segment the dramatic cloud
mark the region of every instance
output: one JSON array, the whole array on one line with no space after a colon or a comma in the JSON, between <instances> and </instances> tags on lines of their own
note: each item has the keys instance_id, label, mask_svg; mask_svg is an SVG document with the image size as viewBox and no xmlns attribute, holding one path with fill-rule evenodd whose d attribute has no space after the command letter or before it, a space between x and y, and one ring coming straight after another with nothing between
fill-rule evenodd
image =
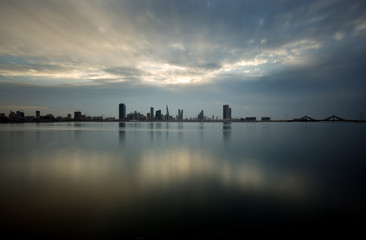
<instances>
[{"instance_id":1,"label":"dramatic cloud","mask_svg":"<svg viewBox=\"0 0 366 240\"><path fill-rule=\"evenodd\" d=\"M43 96L49 96L40 89L48 88L65 90L65 98L74 97L74 102L85 102L91 98L101 101L98 105L124 102L135 109L139 105L145 113L150 105L167 103L192 108L192 116L197 114L201 108L209 109L208 114L220 115L222 103L233 104L233 115L237 117L252 114L281 116L285 113L296 114L320 114L336 111L353 117L365 110L366 95L365 88L364 60L366 31L366 4L363 0L266 1L213 0L203 1L157 0L153 1L0 1L0 88L19 91L30 86ZM24 96L7 93L0 97L1 105L12 105L14 101L26 106L43 103L29 103ZM63 113L67 106L46 98L57 107L56 112ZM67 94L83 88L85 92L81 97ZM92 112L101 113L107 109L102 107ZM114 97L114 91L120 91L120 97ZM318 102L318 109L312 109L314 102ZM339 102L338 108L330 107ZM79 109L89 108L82 104ZM113 115L112 107L107 113ZM27 95L36 94L28 90Z\"/></svg>"}]
</instances>

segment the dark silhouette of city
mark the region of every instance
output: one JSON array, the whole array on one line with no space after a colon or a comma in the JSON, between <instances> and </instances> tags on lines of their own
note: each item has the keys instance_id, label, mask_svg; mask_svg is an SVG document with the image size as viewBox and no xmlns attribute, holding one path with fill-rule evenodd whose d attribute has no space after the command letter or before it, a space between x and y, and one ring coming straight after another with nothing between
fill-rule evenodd
<instances>
[{"instance_id":1,"label":"dark silhouette of city","mask_svg":"<svg viewBox=\"0 0 366 240\"><path fill-rule=\"evenodd\" d=\"M23 111L10 112L7 117L5 113L0 113L0 123L31 122L52 122L75 121L95 121L116 122L139 121L161 121L184 122L320 122L329 121L333 122L338 121L366 122L366 120L361 119L357 120L348 120L339 116L333 115L320 119L316 119L307 115L297 118L283 120L273 119L267 116L263 116L257 119L257 117L251 116L236 118L232 118L232 110L227 103L222 106L223 117L213 115L209 117L204 114L204 110L202 110L194 117L184 118L183 109L178 109L178 112L176 116L170 115L168 105L166 105L166 111L164 115L161 109L154 111L154 107L150 107L150 111L145 114L135 111L127 112L127 107L125 103L120 103L118 107L118 118L112 117L104 117L103 115L97 116L88 116L79 110L75 111L73 115L70 113L63 117L59 116L55 117L52 113L48 113L45 115L41 115L41 113L38 109L35 113L35 116L25 116Z\"/></svg>"}]
</instances>

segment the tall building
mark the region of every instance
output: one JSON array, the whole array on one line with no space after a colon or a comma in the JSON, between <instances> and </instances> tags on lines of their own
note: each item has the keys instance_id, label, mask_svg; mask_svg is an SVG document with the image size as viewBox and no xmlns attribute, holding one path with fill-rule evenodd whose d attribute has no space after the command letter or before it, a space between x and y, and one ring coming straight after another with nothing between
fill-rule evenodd
<instances>
[{"instance_id":1,"label":"tall building","mask_svg":"<svg viewBox=\"0 0 366 240\"><path fill-rule=\"evenodd\" d=\"M166 118L164 119L169 120L169 110L167 104L166 107Z\"/></svg>"},{"instance_id":2,"label":"tall building","mask_svg":"<svg viewBox=\"0 0 366 240\"><path fill-rule=\"evenodd\" d=\"M223 105L223 120L227 119L231 119L231 108L229 108L229 105Z\"/></svg>"},{"instance_id":3,"label":"tall building","mask_svg":"<svg viewBox=\"0 0 366 240\"><path fill-rule=\"evenodd\" d=\"M155 118L158 120L162 120L161 110L157 110L155 114Z\"/></svg>"},{"instance_id":4,"label":"tall building","mask_svg":"<svg viewBox=\"0 0 366 240\"><path fill-rule=\"evenodd\" d=\"M153 119L154 119L154 107L150 107L150 118Z\"/></svg>"},{"instance_id":5,"label":"tall building","mask_svg":"<svg viewBox=\"0 0 366 240\"><path fill-rule=\"evenodd\" d=\"M82 120L82 116L80 111L75 111L74 114L74 120L77 121L78 121Z\"/></svg>"},{"instance_id":6,"label":"tall building","mask_svg":"<svg viewBox=\"0 0 366 240\"><path fill-rule=\"evenodd\" d=\"M203 110L199 113L198 118L198 120L204 120L204 111Z\"/></svg>"},{"instance_id":7,"label":"tall building","mask_svg":"<svg viewBox=\"0 0 366 240\"><path fill-rule=\"evenodd\" d=\"M24 118L25 116L23 111L17 111L16 113L19 119L20 118Z\"/></svg>"},{"instance_id":8,"label":"tall building","mask_svg":"<svg viewBox=\"0 0 366 240\"><path fill-rule=\"evenodd\" d=\"M36 118L39 119L40 117L40 111L38 109L36 112Z\"/></svg>"},{"instance_id":9,"label":"tall building","mask_svg":"<svg viewBox=\"0 0 366 240\"><path fill-rule=\"evenodd\" d=\"M181 120L179 121L183 120L183 108L182 110L178 109L178 113L177 120Z\"/></svg>"},{"instance_id":10,"label":"tall building","mask_svg":"<svg viewBox=\"0 0 366 240\"><path fill-rule=\"evenodd\" d=\"M126 105L124 103L120 103L119 106L119 119L121 120L126 119Z\"/></svg>"}]
</instances>

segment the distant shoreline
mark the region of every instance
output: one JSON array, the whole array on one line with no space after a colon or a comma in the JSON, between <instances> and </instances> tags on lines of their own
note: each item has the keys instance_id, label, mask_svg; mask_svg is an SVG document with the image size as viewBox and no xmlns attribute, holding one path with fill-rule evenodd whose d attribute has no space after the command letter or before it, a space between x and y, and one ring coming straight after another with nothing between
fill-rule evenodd
<instances>
[{"instance_id":1,"label":"distant shoreline","mask_svg":"<svg viewBox=\"0 0 366 240\"><path fill-rule=\"evenodd\" d=\"M162 120L160 121L156 120L150 121L152 120L145 120L141 121L135 120L77 120L79 121L71 120L43 120L39 121L33 120L35 121L19 120L10 120L0 121L0 124L17 123L46 123L69 122L77 123L94 122L105 122L128 123L274 123L278 123L301 122L307 122L311 123L318 122L345 122L362 123L366 123L366 120L265 120L267 121L261 120L244 120L235 119L231 120L182 120L184 121L178 120L172 120L166 121Z\"/></svg>"}]
</instances>

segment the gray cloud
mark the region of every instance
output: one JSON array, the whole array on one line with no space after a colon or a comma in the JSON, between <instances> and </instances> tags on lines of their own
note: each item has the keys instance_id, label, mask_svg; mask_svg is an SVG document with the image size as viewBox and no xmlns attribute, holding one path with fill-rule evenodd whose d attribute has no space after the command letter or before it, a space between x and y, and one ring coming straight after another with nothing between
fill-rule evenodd
<instances>
[{"instance_id":1,"label":"gray cloud","mask_svg":"<svg viewBox=\"0 0 366 240\"><path fill-rule=\"evenodd\" d=\"M112 67L108 68L105 68L104 71L115 75L126 77L130 77L139 76L143 74L143 71L140 70L135 68L129 67Z\"/></svg>"},{"instance_id":2,"label":"gray cloud","mask_svg":"<svg viewBox=\"0 0 366 240\"><path fill-rule=\"evenodd\" d=\"M219 116L221 111L214 108L223 103L232 103L237 111L237 117L246 114L282 114L286 112L296 115L305 112L319 115L323 112L338 111L354 116L365 109L365 63L366 16L364 12L366 3L360 0L338 1L329 0L315 1L249 1L229 0L189 1L167 0L145 1L136 0L132 1L0 1L0 80L10 92L32 92L46 98L50 88L55 95L53 102L61 108L62 95L78 101L94 96L101 101L96 106L122 101L129 101L132 107L145 109L145 102L164 106L164 102L171 102L177 106L191 107L193 116L202 108ZM14 94L5 94L1 100L7 104L26 102L23 98L15 99ZM34 96L37 106L42 103ZM80 96L76 91L85 93Z\"/></svg>"}]
</instances>

